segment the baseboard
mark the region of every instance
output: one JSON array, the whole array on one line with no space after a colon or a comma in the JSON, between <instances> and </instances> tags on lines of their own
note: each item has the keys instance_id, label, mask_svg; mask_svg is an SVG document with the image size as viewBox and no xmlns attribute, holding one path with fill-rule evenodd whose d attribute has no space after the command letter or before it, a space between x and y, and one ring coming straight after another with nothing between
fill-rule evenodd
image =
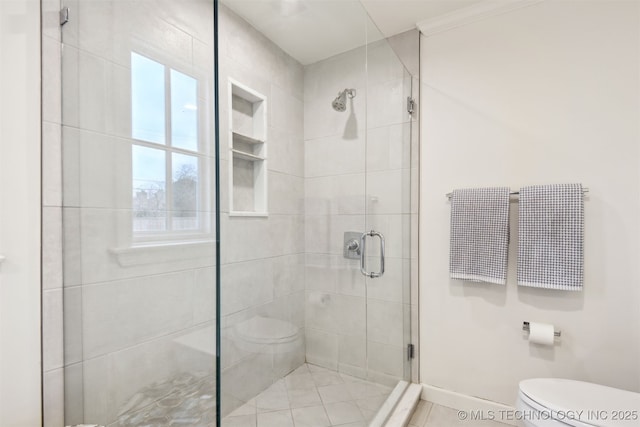
<instances>
[{"instance_id":1,"label":"baseboard","mask_svg":"<svg viewBox=\"0 0 640 427\"><path fill-rule=\"evenodd\" d=\"M520 425L516 419L516 409L514 407L491 401L444 389L426 384L422 384L422 390L421 399L461 411L460 418L462 420L468 421L469 425L473 425L473 421L482 419L497 421L509 425L518 426Z\"/></svg>"}]
</instances>

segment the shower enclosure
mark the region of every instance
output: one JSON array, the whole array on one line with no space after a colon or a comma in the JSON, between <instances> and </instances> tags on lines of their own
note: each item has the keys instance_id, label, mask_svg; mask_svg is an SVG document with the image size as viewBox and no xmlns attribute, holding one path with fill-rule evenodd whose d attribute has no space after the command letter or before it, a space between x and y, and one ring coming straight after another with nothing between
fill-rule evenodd
<instances>
[{"instance_id":1,"label":"shower enclosure","mask_svg":"<svg viewBox=\"0 0 640 427\"><path fill-rule=\"evenodd\" d=\"M334 425L369 422L398 380L411 380L411 319L416 317L410 284L417 279L415 266L417 139L413 109L418 85L394 50L407 54L409 36L385 40L358 2L270 0L263 1L159 0L62 0L70 18L62 27L62 108L65 424L98 424L107 426Z\"/></svg>"}]
</instances>

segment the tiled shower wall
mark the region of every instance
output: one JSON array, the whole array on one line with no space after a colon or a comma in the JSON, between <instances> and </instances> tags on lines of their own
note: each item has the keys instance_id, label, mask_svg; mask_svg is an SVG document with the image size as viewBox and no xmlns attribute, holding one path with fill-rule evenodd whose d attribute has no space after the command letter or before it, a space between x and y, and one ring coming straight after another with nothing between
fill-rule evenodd
<instances>
[{"instance_id":1,"label":"tiled shower wall","mask_svg":"<svg viewBox=\"0 0 640 427\"><path fill-rule=\"evenodd\" d=\"M222 394L222 411L224 415L254 397L283 376L304 363L304 279L304 221L303 69L300 64L229 9L221 4L219 17L220 57L220 159L222 181L221 190L221 238ZM268 116L267 121L268 217L229 216L228 150L228 77L266 96ZM241 342L237 332L238 325L257 316L278 319L299 327L298 338L293 347L283 352L275 351L266 345L263 351L252 351Z\"/></svg>"}]
</instances>

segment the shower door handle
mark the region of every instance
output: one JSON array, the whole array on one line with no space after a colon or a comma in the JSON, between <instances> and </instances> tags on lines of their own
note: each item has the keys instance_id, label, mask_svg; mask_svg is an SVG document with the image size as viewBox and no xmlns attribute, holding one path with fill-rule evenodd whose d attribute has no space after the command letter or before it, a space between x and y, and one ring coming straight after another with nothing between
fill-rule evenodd
<instances>
[{"instance_id":1,"label":"shower door handle","mask_svg":"<svg viewBox=\"0 0 640 427\"><path fill-rule=\"evenodd\" d=\"M371 230L370 232L366 232L361 235L360 240L360 270L362 274L370 278L376 278L380 277L384 274L385 268L385 240L383 235L377 231ZM378 237L380 242L380 272L368 272L366 269L365 257L366 257L366 236L374 237Z\"/></svg>"}]
</instances>

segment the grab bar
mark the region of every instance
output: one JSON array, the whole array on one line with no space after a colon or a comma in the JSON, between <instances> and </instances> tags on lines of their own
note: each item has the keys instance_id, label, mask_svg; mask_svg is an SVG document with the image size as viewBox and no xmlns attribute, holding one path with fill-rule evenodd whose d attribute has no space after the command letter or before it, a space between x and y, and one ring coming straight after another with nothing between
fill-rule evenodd
<instances>
[{"instance_id":1,"label":"grab bar","mask_svg":"<svg viewBox=\"0 0 640 427\"><path fill-rule=\"evenodd\" d=\"M383 235L377 231L371 230L370 232L366 232L361 235L360 240L360 246L361 250L360 255L360 270L362 274L370 278L376 278L380 277L384 274L385 268L385 240ZM376 273L377 272L367 272L365 264L366 250L366 236L374 237L375 236L379 237L380 241L380 271Z\"/></svg>"}]
</instances>

